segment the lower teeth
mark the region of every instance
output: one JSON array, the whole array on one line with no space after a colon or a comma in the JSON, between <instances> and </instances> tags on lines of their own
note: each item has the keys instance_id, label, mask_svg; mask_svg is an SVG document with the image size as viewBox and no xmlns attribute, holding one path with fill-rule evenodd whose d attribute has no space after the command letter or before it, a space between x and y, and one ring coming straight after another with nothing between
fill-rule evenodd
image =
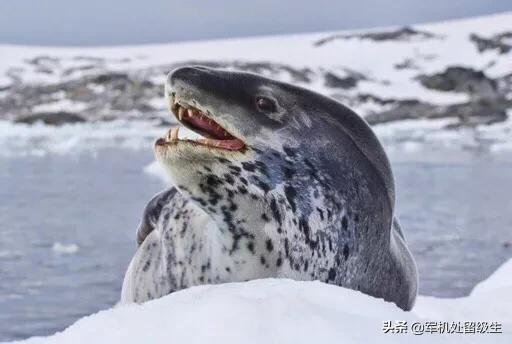
<instances>
[{"instance_id":1,"label":"lower teeth","mask_svg":"<svg viewBox=\"0 0 512 344\"><path fill-rule=\"evenodd\" d=\"M170 134L170 140L173 141L178 140L179 127L175 127L171 129Z\"/></svg>"}]
</instances>

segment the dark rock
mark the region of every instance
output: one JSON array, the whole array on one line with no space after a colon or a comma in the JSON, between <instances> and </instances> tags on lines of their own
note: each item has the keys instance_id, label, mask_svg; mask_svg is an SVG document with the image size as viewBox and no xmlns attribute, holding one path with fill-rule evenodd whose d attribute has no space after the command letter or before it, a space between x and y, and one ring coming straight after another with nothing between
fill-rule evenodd
<instances>
[{"instance_id":1,"label":"dark rock","mask_svg":"<svg viewBox=\"0 0 512 344\"><path fill-rule=\"evenodd\" d=\"M109 73L105 73L94 76L90 81L94 83L101 84L117 82L128 82L129 78L128 74L123 73L111 72Z\"/></svg>"},{"instance_id":2,"label":"dark rock","mask_svg":"<svg viewBox=\"0 0 512 344\"><path fill-rule=\"evenodd\" d=\"M359 79L353 76L341 77L340 77L333 73L329 72L328 72L324 74L325 82L325 86L332 88L336 88L349 89L354 88L357 84L359 80Z\"/></svg>"},{"instance_id":3,"label":"dark rock","mask_svg":"<svg viewBox=\"0 0 512 344\"><path fill-rule=\"evenodd\" d=\"M23 123L32 124L38 122L42 122L48 125L53 125L57 126L69 123L76 123L85 122L86 120L82 117L76 114L68 112L61 111L57 112L44 112L36 113L16 119L15 122L19 123Z\"/></svg>"},{"instance_id":4,"label":"dark rock","mask_svg":"<svg viewBox=\"0 0 512 344\"><path fill-rule=\"evenodd\" d=\"M431 104L418 101L414 99L409 99L407 100L382 100L381 104L392 105L389 110L382 111L369 114L365 118L368 123L372 125L396 121L410 119L428 118L435 117L436 111L436 106Z\"/></svg>"},{"instance_id":5,"label":"dark rock","mask_svg":"<svg viewBox=\"0 0 512 344\"><path fill-rule=\"evenodd\" d=\"M397 101L394 99L385 99L371 94L365 93L361 93L356 96L357 101L360 103L373 102L382 105L394 104Z\"/></svg>"},{"instance_id":6,"label":"dark rock","mask_svg":"<svg viewBox=\"0 0 512 344\"><path fill-rule=\"evenodd\" d=\"M417 70L419 69L417 65L414 62L414 61L408 58L403 61L394 65L395 69L399 70L410 69Z\"/></svg>"},{"instance_id":7,"label":"dark rock","mask_svg":"<svg viewBox=\"0 0 512 344\"><path fill-rule=\"evenodd\" d=\"M321 46L334 40L343 39L352 39L354 38L364 40L370 40L378 42L394 40L395 41L407 41L412 38L419 39L425 39L442 38L442 37L426 31L422 31L414 29L410 27L404 27L396 30L373 32L357 34L343 34L333 35L322 39L315 42L313 46Z\"/></svg>"},{"instance_id":8,"label":"dark rock","mask_svg":"<svg viewBox=\"0 0 512 344\"><path fill-rule=\"evenodd\" d=\"M51 64L55 64L59 63L59 59L54 57L43 55L39 56L37 56L31 59L27 59L25 62L29 64L37 66Z\"/></svg>"},{"instance_id":9,"label":"dark rock","mask_svg":"<svg viewBox=\"0 0 512 344\"><path fill-rule=\"evenodd\" d=\"M505 75L496 79L499 88L503 94L508 94L510 99L511 97L512 99L512 73Z\"/></svg>"},{"instance_id":10,"label":"dark rock","mask_svg":"<svg viewBox=\"0 0 512 344\"><path fill-rule=\"evenodd\" d=\"M504 32L506 33L497 34L490 38L486 38L479 36L476 34L471 34L470 39L476 46L479 52L483 52L489 50L497 50L501 54L505 54L509 52L512 48L512 44L508 43L504 40L509 40L509 42L512 40L512 32Z\"/></svg>"},{"instance_id":11,"label":"dark rock","mask_svg":"<svg viewBox=\"0 0 512 344\"><path fill-rule=\"evenodd\" d=\"M512 106L512 101L508 101L504 98L501 102L497 101L490 102L482 100L447 106L443 114L451 115L458 118L459 122L450 126L450 128L465 127L474 127L480 125L488 125L505 121L507 118L507 109Z\"/></svg>"},{"instance_id":12,"label":"dark rock","mask_svg":"<svg viewBox=\"0 0 512 344\"><path fill-rule=\"evenodd\" d=\"M430 75L420 75L417 78L424 87L441 91L448 91L468 93L471 96L479 98L495 98L499 97L496 81L486 76L484 72L465 67L453 66L454 67L449 67L443 72Z\"/></svg>"},{"instance_id":13,"label":"dark rock","mask_svg":"<svg viewBox=\"0 0 512 344\"><path fill-rule=\"evenodd\" d=\"M148 104L144 103L138 103L140 104L136 104L135 109L141 112L152 112L156 110L154 107Z\"/></svg>"},{"instance_id":14,"label":"dark rock","mask_svg":"<svg viewBox=\"0 0 512 344\"><path fill-rule=\"evenodd\" d=\"M436 105L416 100L398 100L392 103L391 109L370 114L365 119L372 125L401 120L426 118L427 119L450 118L458 119L457 123L450 126L451 128L464 126L465 127L473 127L479 125L488 125L506 120L507 116L507 109L512 108L512 101L505 98L501 98L490 101L482 99L445 106L446 105Z\"/></svg>"}]
</instances>

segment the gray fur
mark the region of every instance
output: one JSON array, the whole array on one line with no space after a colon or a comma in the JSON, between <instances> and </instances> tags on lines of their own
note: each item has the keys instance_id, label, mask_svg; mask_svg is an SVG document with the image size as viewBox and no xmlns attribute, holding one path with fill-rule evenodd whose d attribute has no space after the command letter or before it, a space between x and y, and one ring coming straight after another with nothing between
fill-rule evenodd
<instances>
[{"instance_id":1,"label":"gray fur","mask_svg":"<svg viewBox=\"0 0 512 344\"><path fill-rule=\"evenodd\" d=\"M395 303L404 310L412 309L417 292L417 274L415 262L407 247L402 231L393 214L395 198L393 176L386 154L369 126L354 112L332 99L308 90L253 74L196 67L183 67L169 74L167 92L172 92L181 99L208 112L212 118L247 144L245 152L228 152L179 143L172 147L156 147L156 156L173 178L177 187L157 195L147 206L137 236L140 245L128 269L123 287L122 300L140 302L159 297L180 289L199 284L230 282L269 277L284 277L299 280L318 280L357 290ZM264 96L274 100L276 107L271 113L263 113L254 106L255 96Z\"/></svg>"}]
</instances>

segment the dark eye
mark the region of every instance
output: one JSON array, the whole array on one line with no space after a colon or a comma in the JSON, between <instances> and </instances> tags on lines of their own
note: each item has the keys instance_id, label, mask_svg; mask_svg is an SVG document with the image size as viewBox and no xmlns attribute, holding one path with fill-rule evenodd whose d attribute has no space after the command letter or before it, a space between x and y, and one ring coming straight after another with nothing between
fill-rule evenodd
<instances>
[{"instance_id":1,"label":"dark eye","mask_svg":"<svg viewBox=\"0 0 512 344\"><path fill-rule=\"evenodd\" d=\"M276 107L275 102L271 99L264 97L257 97L256 100L256 107L257 107L259 111L263 112L268 113L276 111Z\"/></svg>"}]
</instances>

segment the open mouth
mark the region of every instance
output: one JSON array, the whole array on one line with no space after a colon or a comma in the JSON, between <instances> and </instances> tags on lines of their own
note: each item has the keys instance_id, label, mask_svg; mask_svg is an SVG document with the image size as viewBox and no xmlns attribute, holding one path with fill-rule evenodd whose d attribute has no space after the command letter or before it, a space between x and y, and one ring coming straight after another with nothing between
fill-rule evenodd
<instances>
[{"instance_id":1,"label":"open mouth","mask_svg":"<svg viewBox=\"0 0 512 344\"><path fill-rule=\"evenodd\" d=\"M190 139L179 139L179 126L174 127L169 130L165 138L161 138L155 143L161 145L183 142L187 142L224 150L237 151L242 151L245 147L245 143L231 134L216 122L206 113L197 108L187 104L179 103L173 95L171 102L171 111L176 117L179 123L203 137L194 140Z\"/></svg>"}]
</instances>

